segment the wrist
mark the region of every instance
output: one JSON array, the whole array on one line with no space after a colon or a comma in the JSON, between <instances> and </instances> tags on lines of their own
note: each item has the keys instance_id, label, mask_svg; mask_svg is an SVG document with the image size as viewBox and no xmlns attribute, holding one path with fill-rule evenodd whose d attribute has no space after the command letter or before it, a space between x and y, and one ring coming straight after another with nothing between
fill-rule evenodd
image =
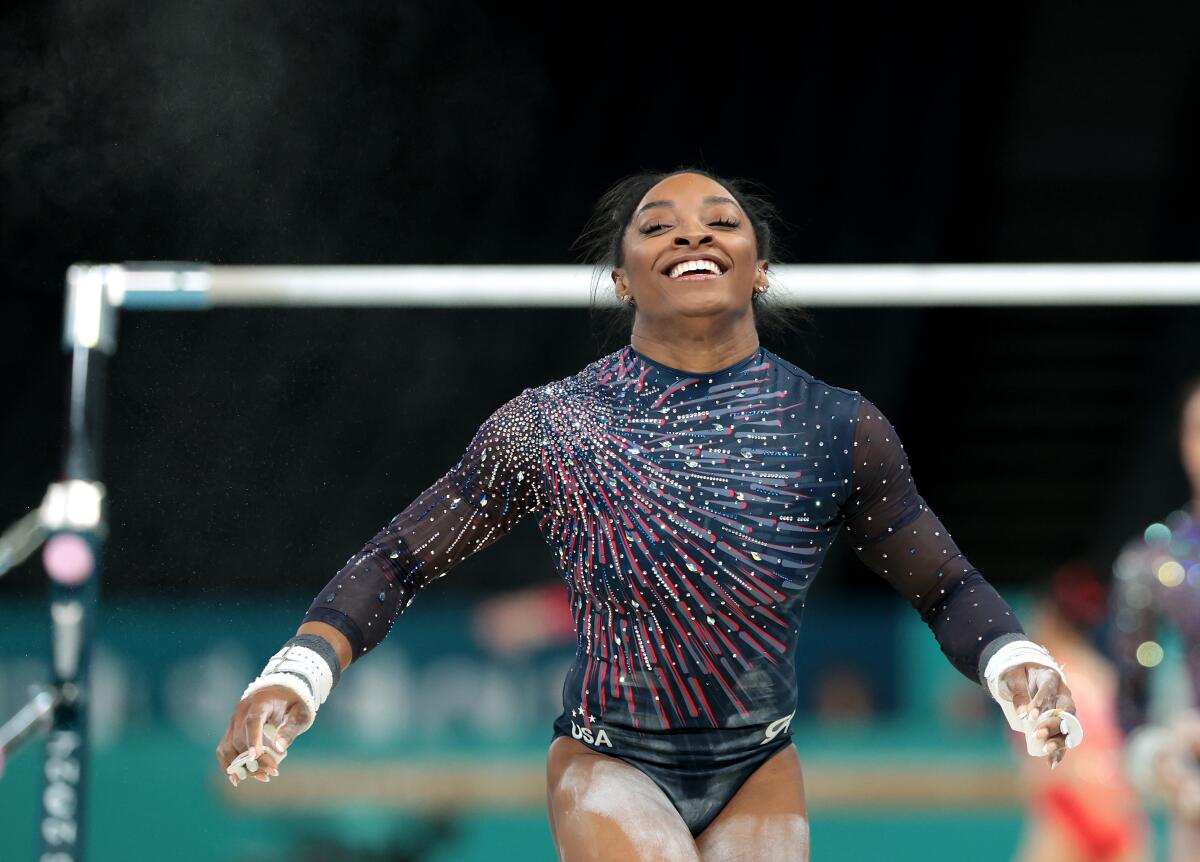
<instances>
[{"instance_id":1,"label":"wrist","mask_svg":"<svg viewBox=\"0 0 1200 862\"><path fill-rule=\"evenodd\" d=\"M1028 641L1027 635L1023 632L1009 632L997 636L987 643L980 653L977 668L977 675L983 687L987 688L986 669L991 659L1000 648L1008 644L1023 641Z\"/></svg>"},{"instance_id":2,"label":"wrist","mask_svg":"<svg viewBox=\"0 0 1200 862\"><path fill-rule=\"evenodd\" d=\"M308 714L304 730L313 724L318 709L325 701L340 677L340 664L331 644L318 636L310 634L301 634L289 640L268 662L261 673L243 692L242 699L271 686L280 686L292 691L305 706Z\"/></svg>"},{"instance_id":3,"label":"wrist","mask_svg":"<svg viewBox=\"0 0 1200 862\"><path fill-rule=\"evenodd\" d=\"M1062 668L1053 658L1046 648L1021 636L1016 639L1009 639L994 650L989 649L990 654L982 671L983 681L993 698L999 702L1006 700L1001 690L1001 685L1004 675L1012 668L1027 664L1040 665L1054 670L1065 683L1065 678Z\"/></svg>"}]
</instances>

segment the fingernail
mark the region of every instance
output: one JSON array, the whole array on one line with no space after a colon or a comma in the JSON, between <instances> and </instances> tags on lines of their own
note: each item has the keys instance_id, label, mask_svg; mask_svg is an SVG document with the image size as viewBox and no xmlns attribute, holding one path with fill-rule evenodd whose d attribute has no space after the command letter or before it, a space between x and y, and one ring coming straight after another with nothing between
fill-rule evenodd
<instances>
[{"instance_id":1,"label":"fingernail","mask_svg":"<svg viewBox=\"0 0 1200 862\"><path fill-rule=\"evenodd\" d=\"M282 738L277 738L275 742L275 746L278 751L283 752L286 747L286 741Z\"/></svg>"},{"instance_id":2,"label":"fingernail","mask_svg":"<svg viewBox=\"0 0 1200 862\"><path fill-rule=\"evenodd\" d=\"M232 785L235 789L238 785L238 784L235 778L231 773L227 777Z\"/></svg>"},{"instance_id":3,"label":"fingernail","mask_svg":"<svg viewBox=\"0 0 1200 862\"><path fill-rule=\"evenodd\" d=\"M1058 760L1057 759L1053 759L1051 760L1050 769L1054 770L1058 764Z\"/></svg>"}]
</instances>

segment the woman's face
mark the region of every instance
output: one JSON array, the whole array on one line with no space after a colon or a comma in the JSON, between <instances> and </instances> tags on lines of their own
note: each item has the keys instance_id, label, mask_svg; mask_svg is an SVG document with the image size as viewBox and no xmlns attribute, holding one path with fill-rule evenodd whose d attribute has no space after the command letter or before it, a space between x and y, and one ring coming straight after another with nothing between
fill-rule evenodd
<instances>
[{"instance_id":1,"label":"woman's face","mask_svg":"<svg viewBox=\"0 0 1200 862\"><path fill-rule=\"evenodd\" d=\"M697 317L747 313L756 283L766 286L766 261L757 259L757 244L751 223L726 188L706 177L692 172L670 176L649 190L639 203L623 238L623 265L612 272L619 300L624 294L633 297L639 318Z\"/></svg>"}]
</instances>

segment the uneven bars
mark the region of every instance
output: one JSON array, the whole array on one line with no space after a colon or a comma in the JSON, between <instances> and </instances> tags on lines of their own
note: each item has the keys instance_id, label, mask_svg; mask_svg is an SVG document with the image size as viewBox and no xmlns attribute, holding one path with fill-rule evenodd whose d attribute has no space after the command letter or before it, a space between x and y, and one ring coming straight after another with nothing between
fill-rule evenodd
<instances>
[{"instance_id":1,"label":"uneven bars","mask_svg":"<svg viewBox=\"0 0 1200 862\"><path fill-rule=\"evenodd\" d=\"M597 271L588 266L532 265L293 266L215 266L181 263L130 263L118 265L75 265L92 278L103 281L110 305L135 310L196 310L230 306L347 307L357 306L496 307L587 307L591 300L591 285ZM867 265L781 265L771 268L775 293L785 303L812 306L994 306L1103 305L1167 305L1200 303L1200 263L1116 264ZM598 299L615 304L607 277L602 272Z\"/></svg>"}]
</instances>

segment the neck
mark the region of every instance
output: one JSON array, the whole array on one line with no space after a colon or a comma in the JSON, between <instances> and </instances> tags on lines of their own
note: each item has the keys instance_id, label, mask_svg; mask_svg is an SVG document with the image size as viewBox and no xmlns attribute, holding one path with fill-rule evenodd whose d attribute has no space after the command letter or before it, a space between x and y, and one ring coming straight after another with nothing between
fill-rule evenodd
<instances>
[{"instance_id":1,"label":"neck","mask_svg":"<svg viewBox=\"0 0 1200 862\"><path fill-rule=\"evenodd\" d=\"M671 367L696 373L704 373L725 368L754 353L759 348L759 341L752 314L748 312L732 320L718 321L708 318L675 318L657 321L645 318L640 313L635 320L630 339L633 348L655 361Z\"/></svg>"}]
</instances>

